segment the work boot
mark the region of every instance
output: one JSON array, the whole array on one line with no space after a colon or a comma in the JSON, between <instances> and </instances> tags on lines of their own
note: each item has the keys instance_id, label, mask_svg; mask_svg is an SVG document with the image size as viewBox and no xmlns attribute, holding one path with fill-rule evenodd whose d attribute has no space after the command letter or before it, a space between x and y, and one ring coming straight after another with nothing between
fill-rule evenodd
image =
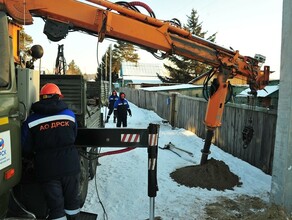
<instances>
[{"instance_id":1,"label":"work boot","mask_svg":"<svg viewBox=\"0 0 292 220\"><path fill-rule=\"evenodd\" d=\"M106 118L105 123L108 123L110 116L107 116L107 120Z\"/></svg>"}]
</instances>

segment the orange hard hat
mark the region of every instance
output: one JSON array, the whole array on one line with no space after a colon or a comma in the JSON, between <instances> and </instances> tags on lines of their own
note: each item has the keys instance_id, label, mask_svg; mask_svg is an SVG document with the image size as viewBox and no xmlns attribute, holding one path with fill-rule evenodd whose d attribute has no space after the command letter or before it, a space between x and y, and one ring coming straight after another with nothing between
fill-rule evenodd
<instances>
[{"instance_id":1,"label":"orange hard hat","mask_svg":"<svg viewBox=\"0 0 292 220\"><path fill-rule=\"evenodd\" d=\"M48 83L46 84L42 87L40 92L40 96L49 95L60 95L58 96L62 98L64 97L61 92L59 88L56 84L52 83Z\"/></svg>"}]
</instances>

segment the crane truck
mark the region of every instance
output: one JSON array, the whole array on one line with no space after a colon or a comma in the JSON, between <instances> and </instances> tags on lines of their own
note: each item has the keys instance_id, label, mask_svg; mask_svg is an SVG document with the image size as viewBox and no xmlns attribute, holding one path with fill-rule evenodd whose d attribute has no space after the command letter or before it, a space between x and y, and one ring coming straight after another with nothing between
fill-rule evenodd
<instances>
[{"instance_id":1,"label":"crane truck","mask_svg":"<svg viewBox=\"0 0 292 220\"><path fill-rule=\"evenodd\" d=\"M202 150L201 165L207 163L212 138L215 129L220 126L229 84L229 79L236 77L247 79L252 93L256 94L257 90L262 89L268 84L270 71L268 66L261 67L265 60L263 56L252 57L240 55L238 51L228 49L194 35L184 29L174 20L167 21L156 19L153 11L145 4L141 2L119 2L115 3L105 0L87 0L82 2L75 0L49 0L45 1L33 0L0 0L0 95L1 99L0 114L0 216L3 217L7 211L9 198L9 191L21 181L21 168L22 162L20 136L21 122L29 112L29 104L38 99L38 87L34 85L40 84L39 77L32 77L35 73L27 68L34 65L21 65L21 60L19 48L19 31L23 25L33 25L33 17L40 17L45 21L44 32L50 41L58 41L65 38L70 31L81 31L97 37L97 42L102 42L106 38L126 41L150 52L159 59L175 54L199 61L212 67L209 75L213 76L212 92L209 97L204 123L206 127L206 138ZM27 75L25 80L36 80L26 94L20 94L20 79L22 75ZM85 142L95 135L86 133L86 129L79 134L79 139ZM38 47L30 52L34 60L40 57L41 51ZM135 6L143 6L150 15L142 14ZM20 101L19 95L22 95L22 101ZM34 199L28 199L29 204ZM111 133L104 131L107 136Z\"/></svg>"}]
</instances>

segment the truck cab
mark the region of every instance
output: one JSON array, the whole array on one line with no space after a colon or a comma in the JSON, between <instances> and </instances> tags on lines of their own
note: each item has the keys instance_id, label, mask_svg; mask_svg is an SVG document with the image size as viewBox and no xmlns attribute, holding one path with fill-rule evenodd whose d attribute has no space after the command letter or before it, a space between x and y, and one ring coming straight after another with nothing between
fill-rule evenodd
<instances>
[{"instance_id":1,"label":"truck cab","mask_svg":"<svg viewBox=\"0 0 292 220\"><path fill-rule=\"evenodd\" d=\"M0 111L0 198L1 202L0 207L0 219L4 216L7 211L6 207L9 199L9 190L18 183L21 177L21 157L20 128L21 124L20 122L19 101L17 93L17 89L15 69L12 46L13 40L12 35L17 36L18 29L8 30L8 19L5 13L0 11L0 100L1 104Z\"/></svg>"},{"instance_id":2,"label":"truck cab","mask_svg":"<svg viewBox=\"0 0 292 220\"><path fill-rule=\"evenodd\" d=\"M21 148L21 125L30 113L31 104L39 100L39 91L41 86L48 82L56 83L60 88L65 97L64 100L70 109L75 113L77 122L79 128L98 127L102 126L101 112L98 105L87 105L87 84L82 75L40 75L40 72L23 66L20 61L18 47L14 47L19 44L19 32L21 27L15 24L11 23L5 13L0 11L0 100L1 104L0 111L0 202L0 219L9 216L24 216L28 214L19 207L18 203L22 204L38 218L45 218L47 213L47 209L45 201L39 185L34 178L32 166L32 162L22 157ZM83 147L78 149L80 153L80 161L75 161L81 164L81 177L80 187L81 207L83 206L87 194L88 180L94 177L97 163L97 159L87 159L96 152L98 148Z\"/></svg>"}]
</instances>

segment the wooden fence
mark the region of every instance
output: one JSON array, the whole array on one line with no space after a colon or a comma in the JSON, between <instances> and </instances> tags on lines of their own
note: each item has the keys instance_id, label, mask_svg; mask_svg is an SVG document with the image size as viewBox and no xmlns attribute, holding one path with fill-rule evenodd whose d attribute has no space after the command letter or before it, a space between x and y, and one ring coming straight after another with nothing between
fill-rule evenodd
<instances>
[{"instance_id":1,"label":"wooden fence","mask_svg":"<svg viewBox=\"0 0 292 220\"><path fill-rule=\"evenodd\" d=\"M225 107L222 119L222 126L216 129L212 142L221 149L243 160L260 169L270 175L272 171L272 167L274 148L277 114L275 110L270 110L263 108L256 108L252 109L249 106L229 103ZM147 91L128 88L121 88L121 90L127 94L127 99L139 107L155 111L161 117L169 121L172 126L186 129L191 131L201 138L205 138L206 129L203 122L205 115L207 103L204 99L185 96L174 93L151 92ZM243 148L242 132L245 126L247 126L250 118L252 119L252 126L254 130L254 134L250 143L246 149Z\"/></svg>"}]
</instances>

